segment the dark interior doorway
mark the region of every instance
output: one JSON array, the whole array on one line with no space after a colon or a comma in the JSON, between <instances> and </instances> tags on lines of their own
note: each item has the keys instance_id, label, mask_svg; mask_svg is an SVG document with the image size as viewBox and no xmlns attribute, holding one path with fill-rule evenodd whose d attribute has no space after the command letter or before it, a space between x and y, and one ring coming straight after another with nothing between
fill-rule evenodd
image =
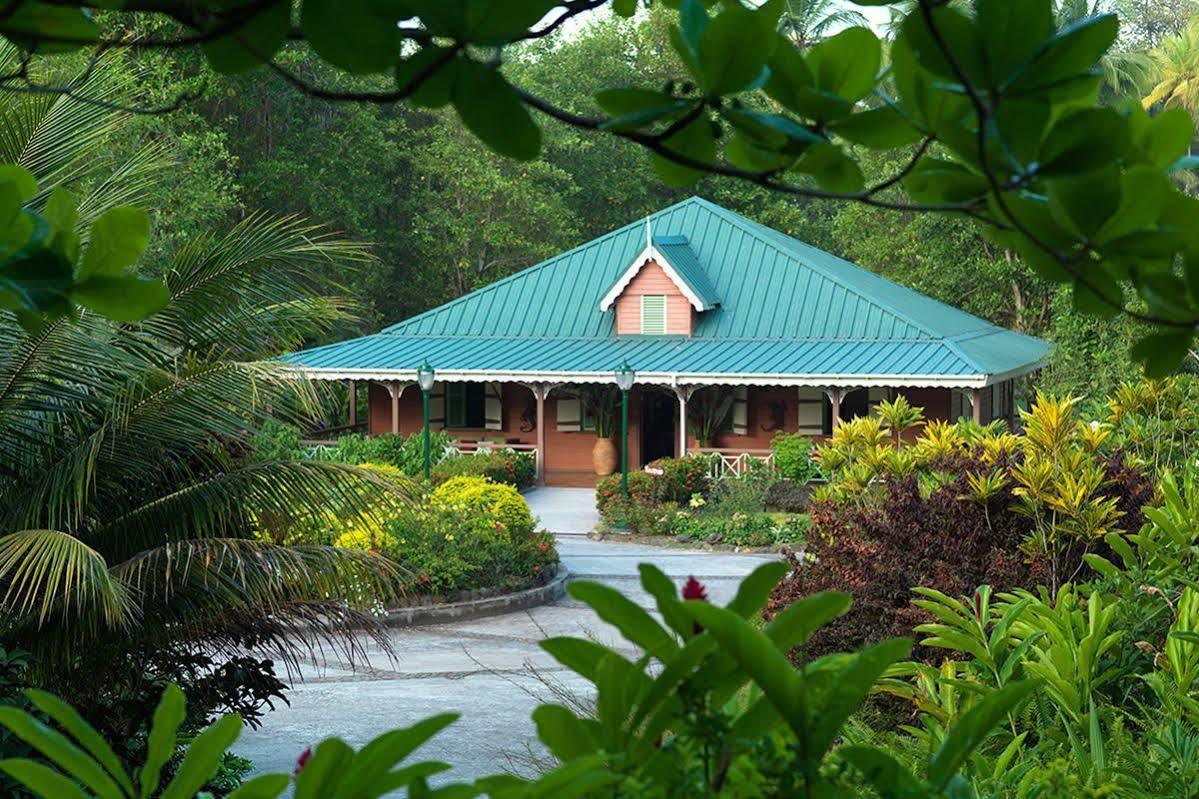
<instances>
[{"instance_id":1,"label":"dark interior doorway","mask_svg":"<svg viewBox=\"0 0 1199 799\"><path fill-rule=\"evenodd\" d=\"M641 466L659 458L674 457L675 451L677 403L672 398L660 393L647 391L642 395L641 434Z\"/></svg>"}]
</instances>

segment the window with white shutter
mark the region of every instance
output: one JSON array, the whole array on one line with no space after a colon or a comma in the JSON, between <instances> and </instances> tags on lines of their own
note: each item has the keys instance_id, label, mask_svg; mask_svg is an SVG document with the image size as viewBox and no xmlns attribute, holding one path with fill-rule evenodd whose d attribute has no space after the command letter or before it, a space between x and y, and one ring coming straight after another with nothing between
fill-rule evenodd
<instances>
[{"instance_id":1,"label":"window with white shutter","mask_svg":"<svg viewBox=\"0 0 1199 799\"><path fill-rule=\"evenodd\" d=\"M662 295L642 295L641 300L641 333L645 335L664 335L666 331L666 297Z\"/></svg>"}]
</instances>

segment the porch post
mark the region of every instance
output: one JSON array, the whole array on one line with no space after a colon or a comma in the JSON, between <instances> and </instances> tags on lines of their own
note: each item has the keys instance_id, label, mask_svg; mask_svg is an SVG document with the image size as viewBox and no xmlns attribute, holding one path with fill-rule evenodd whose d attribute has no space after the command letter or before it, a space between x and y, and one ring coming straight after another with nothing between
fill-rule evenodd
<instances>
[{"instance_id":1,"label":"porch post","mask_svg":"<svg viewBox=\"0 0 1199 799\"><path fill-rule=\"evenodd\" d=\"M694 387L684 387L676 385L671 386L678 399L679 407L678 448L678 458L686 457L687 453L687 404L691 395L694 391Z\"/></svg>"},{"instance_id":2,"label":"porch post","mask_svg":"<svg viewBox=\"0 0 1199 799\"><path fill-rule=\"evenodd\" d=\"M349 388L349 423L352 429L357 423L357 408L356 395L357 381L353 379L348 380Z\"/></svg>"},{"instance_id":3,"label":"porch post","mask_svg":"<svg viewBox=\"0 0 1199 799\"><path fill-rule=\"evenodd\" d=\"M972 418L975 423L981 424L981 416L982 412L981 403L981 389L975 388L971 390L970 398L972 413Z\"/></svg>"},{"instance_id":4,"label":"porch post","mask_svg":"<svg viewBox=\"0 0 1199 799\"><path fill-rule=\"evenodd\" d=\"M397 434L400 432L399 419L399 402L401 394L400 381L394 381L390 387L391 403L391 432Z\"/></svg>"},{"instance_id":5,"label":"porch post","mask_svg":"<svg viewBox=\"0 0 1199 799\"><path fill-rule=\"evenodd\" d=\"M536 383L530 386L535 398L536 406L537 455L536 460L537 473L536 477L538 485L545 485L546 481L545 413L544 412L545 400L550 390L548 384Z\"/></svg>"},{"instance_id":6,"label":"porch post","mask_svg":"<svg viewBox=\"0 0 1199 799\"><path fill-rule=\"evenodd\" d=\"M831 428L834 429L840 424L842 391L841 387L837 386L832 388L830 392L831 414Z\"/></svg>"}]
</instances>

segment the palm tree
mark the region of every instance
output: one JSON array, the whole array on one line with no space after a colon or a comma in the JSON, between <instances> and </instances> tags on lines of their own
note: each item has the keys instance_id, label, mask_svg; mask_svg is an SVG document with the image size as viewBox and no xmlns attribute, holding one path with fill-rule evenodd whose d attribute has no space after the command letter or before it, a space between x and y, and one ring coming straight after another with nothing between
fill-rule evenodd
<instances>
[{"instance_id":1,"label":"palm tree","mask_svg":"<svg viewBox=\"0 0 1199 799\"><path fill-rule=\"evenodd\" d=\"M1148 59L1140 52L1118 51L1113 50L1104 54L1100 61L1105 85L1118 96L1130 96L1142 85L1149 71ZM1113 12L1116 8L1112 0L1057 0L1054 9L1055 22L1059 30L1078 23L1090 17Z\"/></svg>"},{"instance_id":2,"label":"palm tree","mask_svg":"<svg viewBox=\"0 0 1199 799\"><path fill-rule=\"evenodd\" d=\"M847 7L839 0L785 0L784 8L780 18L779 29L798 49L807 49L839 28L869 24L866 17L858 11Z\"/></svg>"},{"instance_id":3,"label":"palm tree","mask_svg":"<svg viewBox=\"0 0 1199 799\"><path fill-rule=\"evenodd\" d=\"M1185 109L1194 117L1199 117L1199 23L1192 22L1179 34L1165 38L1150 54L1152 87L1142 100L1143 105L1147 109L1159 104L1168 107L1179 107Z\"/></svg>"},{"instance_id":4,"label":"palm tree","mask_svg":"<svg viewBox=\"0 0 1199 799\"><path fill-rule=\"evenodd\" d=\"M156 652L199 652L218 658L254 647L292 664L311 647L335 646L354 655L363 644L353 632L371 624L364 603L391 597L400 569L375 555L318 546L280 546L260 535L264 520L338 510L349 524L398 495L379 475L351 467L305 461L252 462L244 456L246 438L269 418L302 424L318 411L315 390L265 360L348 319L347 304L329 293L328 273L364 258L363 249L294 218L254 214L223 235L198 236L174 256L165 278L171 299L166 307L138 324L122 324L87 312L54 320L29 333L10 312L0 312L0 643L32 652L40 682L61 685L75 678L75 696L102 693L123 669L144 670ZM148 145L129 161L113 164L102 155L124 119L119 110L62 96L6 95L0 105L0 159L20 163L35 173L44 192L66 186L80 197L80 225L143 194L164 174L165 150ZM129 81L102 65L88 76L88 96L120 102L134 90Z\"/></svg>"}]
</instances>

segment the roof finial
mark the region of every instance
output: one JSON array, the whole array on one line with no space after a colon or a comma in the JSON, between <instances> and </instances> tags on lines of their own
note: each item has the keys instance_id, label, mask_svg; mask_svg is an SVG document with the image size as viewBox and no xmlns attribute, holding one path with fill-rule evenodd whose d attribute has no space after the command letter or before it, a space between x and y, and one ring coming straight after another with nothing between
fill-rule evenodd
<instances>
[{"instance_id":1,"label":"roof finial","mask_svg":"<svg viewBox=\"0 0 1199 799\"><path fill-rule=\"evenodd\" d=\"M650 218L648 215L645 220L646 240L646 245L647 249L652 248L652 238L651 229Z\"/></svg>"}]
</instances>

